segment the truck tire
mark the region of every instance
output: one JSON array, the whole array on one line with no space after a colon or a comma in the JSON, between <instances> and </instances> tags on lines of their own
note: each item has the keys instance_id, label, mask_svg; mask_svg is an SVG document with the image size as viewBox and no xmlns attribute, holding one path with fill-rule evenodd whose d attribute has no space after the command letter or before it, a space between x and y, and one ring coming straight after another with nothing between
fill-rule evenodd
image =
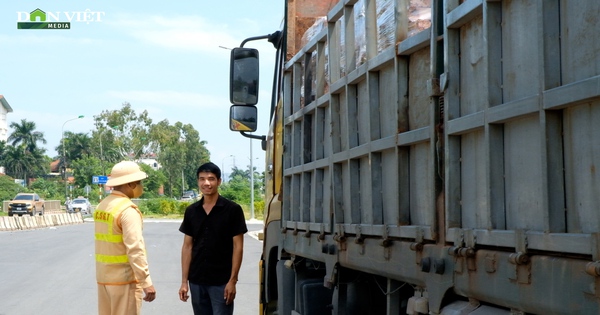
<instances>
[{"instance_id":1,"label":"truck tire","mask_svg":"<svg viewBox=\"0 0 600 315\"><path fill-rule=\"evenodd\" d=\"M42 206L41 212L39 212L39 216L43 216L45 211L45 206Z\"/></svg>"},{"instance_id":2,"label":"truck tire","mask_svg":"<svg viewBox=\"0 0 600 315\"><path fill-rule=\"evenodd\" d=\"M34 216L36 213L36 209L34 206L31 212L30 211L30 216Z\"/></svg>"}]
</instances>

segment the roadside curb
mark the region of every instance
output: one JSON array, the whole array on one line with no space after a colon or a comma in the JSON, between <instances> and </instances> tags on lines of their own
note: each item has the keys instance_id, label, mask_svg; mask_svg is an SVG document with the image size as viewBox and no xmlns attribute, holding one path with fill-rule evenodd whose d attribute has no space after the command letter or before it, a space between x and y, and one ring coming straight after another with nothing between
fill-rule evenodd
<instances>
[{"instance_id":1,"label":"roadside curb","mask_svg":"<svg viewBox=\"0 0 600 315\"><path fill-rule=\"evenodd\" d=\"M81 213L57 213L53 214L46 214L42 216L15 216L11 217L5 216L0 217L0 231L8 231L21 230L45 228L55 226L78 224L82 224L84 221Z\"/></svg>"}]
</instances>

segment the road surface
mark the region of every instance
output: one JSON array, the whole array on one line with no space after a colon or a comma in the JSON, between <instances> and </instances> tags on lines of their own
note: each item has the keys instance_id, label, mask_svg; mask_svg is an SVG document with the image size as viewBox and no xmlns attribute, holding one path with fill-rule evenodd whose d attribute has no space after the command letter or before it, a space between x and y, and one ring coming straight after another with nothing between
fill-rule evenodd
<instances>
[{"instance_id":1,"label":"road surface","mask_svg":"<svg viewBox=\"0 0 600 315\"><path fill-rule=\"evenodd\" d=\"M97 297L96 292L93 229L93 223L87 222L82 224L56 227L33 230L0 232L0 315L32 315L36 314L57 315L90 315L97 314ZM183 236L178 230L181 221L171 220L147 220L144 225L144 232L149 260L150 271L157 293L157 299L151 303L143 302L142 315L193 314L190 302L185 303L178 300L178 290L181 282L180 253ZM234 314L239 315L258 315L258 262L262 248L262 243L251 236L263 227L259 222L248 222L249 232L245 237L244 248L244 258L240 273Z\"/></svg>"}]
</instances>

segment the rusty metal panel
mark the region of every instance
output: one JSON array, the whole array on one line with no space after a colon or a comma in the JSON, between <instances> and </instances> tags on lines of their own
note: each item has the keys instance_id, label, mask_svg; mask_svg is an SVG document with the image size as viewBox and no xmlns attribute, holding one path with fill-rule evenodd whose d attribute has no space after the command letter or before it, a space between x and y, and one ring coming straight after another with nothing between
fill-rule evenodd
<instances>
[{"instance_id":1,"label":"rusty metal panel","mask_svg":"<svg viewBox=\"0 0 600 315\"><path fill-rule=\"evenodd\" d=\"M538 79L543 75L540 67L541 47L539 28L535 26L540 22L540 16L539 12L541 4L540 0L524 0L520 1L502 1L502 60L494 61L489 62L502 62L503 80L502 84L503 88L503 102L508 102L516 100L536 94L541 87L541 81Z\"/></svg>"},{"instance_id":2,"label":"rusty metal panel","mask_svg":"<svg viewBox=\"0 0 600 315\"><path fill-rule=\"evenodd\" d=\"M600 212L597 207L600 203L600 160L600 115L600 100L569 108L564 111L564 135L566 192L566 212L568 224L567 228L569 233L594 233L600 231Z\"/></svg>"},{"instance_id":3,"label":"rusty metal panel","mask_svg":"<svg viewBox=\"0 0 600 315\"><path fill-rule=\"evenodd\" d=\"M504 126L505 146L504 155L505 161L506 213L507 229L546 230L543 219L546 215L544 187L545 181L541 180L545 177L543 166L542 136L539 123L539 117L533 116L507 122ZM493 152L498 154L503 152Z\"/></svg>"},{"instance_id":4,"label":"rusty metal panel","mask_svg":"<svg viewBox=\"0 0 600 315\"><path fill-rule=\"evenodd\" d=\"M371 140L371 107L378 106L374 99L369 96L369 90L367 87L367 80L363 80L356 84L356 102L357 100L356 108L357 106L355 117L353 117L356 124L357 138L357 145L361 145L367 143Z\"/></svg>"},{"instance_id":5,"label":"rusty metal panel","mask_svg":"<svg viewBox=\"0 0 600 315\"><path fill-rule=\"evenodd\" d=\"M431 1L431 12L447 25L424 29L407 38L411 0L394 1L396 17L393 23L401 51L374 49L374 37L362 42L361 27L373 35L377 0L350 0L339 2L328 16L326 42L311 41L287 66L287 79L294 79L294 86L287 86L285 124L283 225L281 249L293 255L327 262L329 279L334 264L394 281L406 282L429 296L429 312L439 314L448 289L472 302L515 313L547 314L598 313L600 280L598 273L600 214L596 207L600 202L600 177L596 169L600 163L600 106L598 40L592 35L600 23L593 13L600 9L598 1L581 1L581 6L566 0L459 0ZM324 233L322 238L299 233L302 228ZM357 21L365 4L365 22ZM315 98L303 99L310 90L316 91ZM437 268L424 268L432 262ZM369 52L362 57L360 48Z\"/></svg>"},{"instance_id":6,"label":"rusty metal panel","mask_svg":"<svg viewBox=\"0 0 600 315\"><path fill-rule=\"evenodd\" d=\"M381 138L383 138L396 135L398 133L399 119L399 106L395 105L399 103L399 98L398 83L396 79L397 75L397 71L395 70L394 63L388 67L382 69L379 73L379 99L378 108L380 119L379 127Z\"/></svg>"},{"instance_id":7,"label":"rusty metal panel","mask_svg":"<svg viewBox=\"0 0 600 315\"><path fill-rule=\"evenodd\" d=\"M414 145L410 147L410 197L410 225L420 225L431 226L435 224L435 219L433 191L434 191L432 179L434 175L433 163L431 159L431 150L430 143L425 143Z\"/></svg>"},{"instance_id":8,"label":"rusty metal panel","mask_svg":"<svg viewBox=\"0 0 600 315\"><path fill-rule=\"evenodd\" d=\"M449 80L447 117L448 145L446 161L461 161L450 165L446 181L449 227L456 227L456 220L460 220L462 229L495 229L517 234L520 230L553 233L553 242L525 242L525 251L528 246L539 250L575 252L594 255L591 245L572 247L569 235L559 233L592 233L600 228L600 217L595 210L599 179L595 170L600 152L596 139L599 133L593 122L598 120L600 92L591 87L598 73L596 57L591 57L591 51L597 51L597 39L589 37L589 31L599 25L597 18L584 11L598 9L598 3L589 2L578 6L570 2L524 1L483 2L481 15L463 11L470 6L475 13L480 10L475 1L466 2L451 13L459 33L448 31L448 54L455 45L460 46L460 55L448 55L449 69L460 67L459 80ZM555 88L560 64L563 81L562 86L546 94L550 98L542 101L551 104L545 112L541 106L540 91L544 86ZM477 241L484 245L506 246L505 238L487 237ZM518 247L522 242L516 235L509 245ZM557 25L560 25L561 41L555 40ZM491 57L501 50L501 58ZM550 43L561 44L560 50ZM560 17L560 23L551 20ZM588 68L582 69L584 63Z\"/></svg>"},{"instance_id":9,"label":"rusty metal panel","mask_svg":"<svg viewBox=\"0 0 600 315\"><path fill-rule=\"evenodd\" d=\"M600 75L600 60L598 57L600 49L600 40L598 36L600 32L600 1L576 1L560 0L560 9L561 30L560 34L561 46L561 52L562 84L564 85L595 76Z\"/></svg>"},{"instance_id":10,"label":"rusty metal panel","mask_svg":"<svg viewBox=\"0 0 600 315\"><path fill-rule=\"evenodd\" d=\"M478 87L478 82L485 82L487 79L487 71L488 61L486 41L483 36L483 17L481 15L460 28L460 49L463 53L460 56L460 88L460 115L464 116L478 112L487 108L488 104L487 98L488 94L487 89L482 89ZM491 38L490 41L500 40Z\"/></svg>"},{"instance_id":11,"label":"rusty metal panel","mask_svg":"<svg viewBox=\"0 0 600 315\"><path fill-rule=\"evenodd\" d=\"M466 134L461 137L460 148L460 160L461 164L460 185L461 196L460 203L462 207L462 219L461 226L472 228L492 228L490 209L488 202L490 198L489 193L489 179L485 161L486 155L485 136L483 130L480 130Z\"/></svg>"},{"instance_id":12,"label":"rusty metal panel","mask_svg":"<svg viewBox=\"0 0 600 315\"><path fill-rule=\"evenodd\" d=\"M428 47L427 49L423 49L411 55L409 62L408 71L410 76L408 80L408 104L409 126L410 130L418 129L422 127L429 126L431 122L430 98L427 92L426 86L430 71L430 51Z\"/></svg>"}]
</instances>

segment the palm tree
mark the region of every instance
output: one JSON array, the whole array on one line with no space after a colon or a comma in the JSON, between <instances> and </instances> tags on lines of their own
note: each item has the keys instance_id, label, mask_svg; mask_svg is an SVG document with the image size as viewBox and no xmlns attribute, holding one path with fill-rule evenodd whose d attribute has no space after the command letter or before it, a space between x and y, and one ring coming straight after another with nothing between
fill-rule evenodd
<instances>
[{"instance_id":1,"label":"palm tree","mask_svg":"<svg viewBox=\"0 0 600 315\"><path fill-rule=\"evenodd\" d=\"M35 131L36 124L22 119L20 123L13 122L9 126L15 130L8 136L8 141L12 145L4 147L3 159L6 169L6 173L16 178L28 179L28 175L43 175L46 171L46 162L44 154L46 150L38 147L38 141L44 144L48 142L44 138L43 132Z\"/></svg>"},{"instance_id":2,"label":"palm tree","mask_svg":"<svg viewBox=\"0 0 600 315\"><path fill-rule=\"evenodd\" d=\"M37 147L38 149L37 143L40 142L45 145L47 142L44 137L43 132L35 131L36 127L35 122L26 121L25 119L22 119L20 124L13 122L9 126L14 129L8 138L8 142L11 142L11 146L16 146L22 144L24 145L24 149L30 152L34 152Z\"/></svg>"},{"instance_id":3,"label":"palm tree","mask_svg":"<svg viewBox=\"0 0 600 315\"><path fill-rule=\"evenodd\" d=\"M81 133L74 133L68 131L64 133L64 136L60 144L56 148L57 152L61 153L60 155L59 168L64 171L67 167L70 167L71 162L87 157L92 156L94 151L93 149L92 140L87 134ZM62 152L64 152L64 156L63 156Z\"/></svg>"},{"instance_id":4,"label":"palm tree","mask_svg":"<svg viewBox=\"0 0 600 315\"><path fill-rule=\"evenodd\" d=\"M87 134L81 133L75 134L70 134L67 148L67 155L69 160L77 160L86 157L91 156L93 152L91 138Z\"/></svg>"},{"instance_id":5,"label":"palm tree","mask_svg":"<svg viewBox=\"0 0 600 315\"><path fill-rule=\"evenodd\" d=\"M6 148L4 162L6 169L6 174L14 178L26 179L26 173L30 166L26 152L22 146L9 146Z\"/></svg>"},{"instance_id":6,"label":"palm tree","mask_svg":"<svg viewBox=\"0 0 600 315\"><path fill-rule=\"evenodd\" d=\"M7 147L7 145L5 141L0 141L0 167L4 167L5 154Z\"/></svg>"}]
</instances>

